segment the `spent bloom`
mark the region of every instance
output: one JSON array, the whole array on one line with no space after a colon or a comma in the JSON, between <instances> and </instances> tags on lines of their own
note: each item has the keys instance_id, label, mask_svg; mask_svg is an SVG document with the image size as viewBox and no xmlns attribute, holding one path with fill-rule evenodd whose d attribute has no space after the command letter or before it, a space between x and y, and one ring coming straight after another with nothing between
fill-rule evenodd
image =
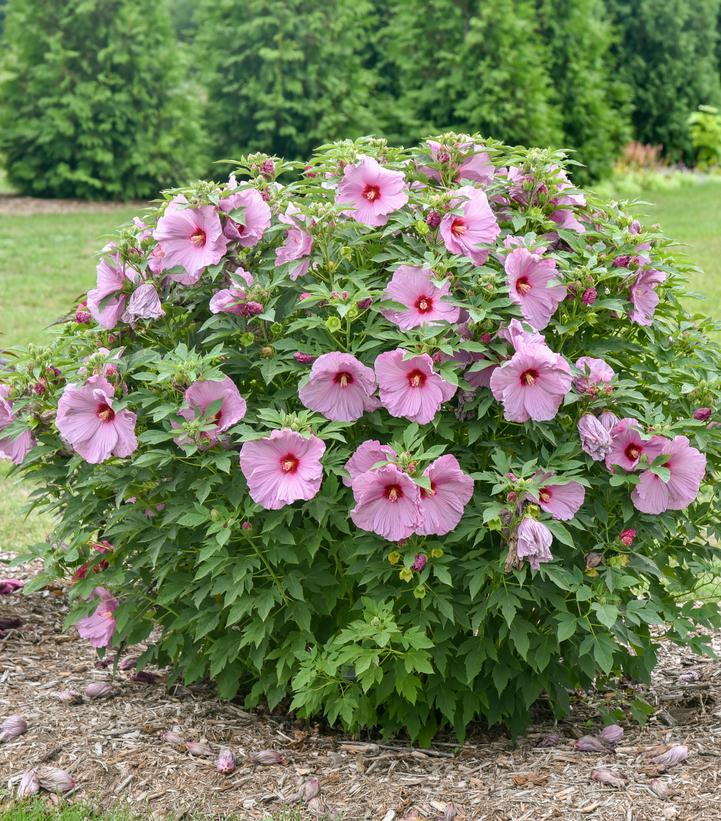
<instances>
[{"instance_id":1,"label":"spent bloom","mask_svg":"<svg viewBox=\"0 0 721 821\"><path fill-rule=\"evenodd\" d=\"M555 260L532 253L526 247L518 247L506 256L504 264L511 300L520 306L523 316L534 329L541 330L546 327L562 301L566 298L567 292L566 286L552 283L558 279Z\"/></svg>"},{"instance_id":2,"label":"spent bloom","mask_svg":"<svg viewBox=\"0 0 721 821\"><path fill-rule=\"evenodd\" d=\"M205 416L210 406L220 403L217 410L209 421L213 424L213 428L202 433L211 443L215 442L220 434L226 431L242 419L246 412L246 401L240 394L232 379L226 377L222 380L204 380L195 382L187 388L184 394L185 404L179 411L179 415L189 421L199 417Z\"/></svg>"},{"instance_id":3,"label":"spent bloom","mask_svg":"<svg viewBox=\"0 0 721 821\"><path fill-rule=\"evenodd\" d=\"M450 400L456 392L456 387L434 372L432 358L427 353L404 360L405 351L401 349L382 353L375 359L375 370L381 401L385 409L394 417L403 417L423 425L431 421L443 402Z\"/></svg>"},{"instance_id":4,"label":"spent bloom","mask_svg":"<svg viewBox=\"0 0 721 821\"><path fill-rule=\"evenodd\" d=\"M97 598L101 601L93 614L80 620L76 624L76 628L81 637L88 640L91 645L96 648L103 648L109 646L116 629L116 623L113 615L119 604L117 599L106 589L102 587L96 587L90 595L90 599Z\"/></svg>"},{"instance_id":5,"label":"spent bloom","mask_svg":"<svg viewBox=\"0 0 721 821\"><path fill-rule=\"evenodd\" d=\"M336 203L348 207L343 213L361 223L371 226L382 226L387 223L389 214L403 207L408 201L407 187L403 173L383 168L376 160L370 157L363 157L357 165L347 165L344 170L344 175L338 186Z\"/></svg>"},{"instance_id":6,"label":"spent bloom","mask_svg":"<svg viewBox=\"0 0 721 821\"><path fill-rule=\"evenodd\" d=\"M592 389L601 384L610 384L615 376L614 370L602 359L587 357L581 357L576 361L575 366L580 372L581 376L574 378L574 387L580 393L591 393Z\"/></svg>"},{"instance_id":7,"label":"spent bloom","mask_svg":"<svg viewBox=\"0 0 721 821\"><path fill-rule=\"evenodd\" d=\"M550 551L553 536L547 526L531 517L527 516L520 521L517 530L517 539L516 554L519 559L526 558L533 570L538 570L541 563L552 561L553 557Z\"/></svg>"},{"instance_id":8,"label":"spent bloom","mask_svg":"<svg viewBox=\"0 0 721 821\"><path fill-rule=\"evenodd\" d=\"M219 752L216 764L217 771L222 774L231 774L236 768L236 760L233 753L230 749L224 748Z\"/></svg>"},{"instance_id":9,"label":"spent bloom","mask_svg":"<svg viewBox=\"0 0 721 821\"><path fill-rule=\"evenodd\" d=\"M381 404L372 395L375 390L375 376L373 370L364 365L354 355L338 352L331 352L320 356L314 362L307 380L299 390L299 398L305 407L323 414L327 419L353 421L359 419L365 412L375 410Z\"/></svg>"},{"instance_id":10,"label":"spent bloom","mask_svg":"<svg viewBox=\"0 0 721 821\"><path fill-rule=\"evenodd\" d=\"M375 470L370 470L355 477L352 481L352 489L356 505L350 512L351 518L358 528L372 532L390 541L397 541L407 538L414 533L421 523L422 517L419 505L419 487L408 475L395 465L390 464Z\"/></svg>"},{"instance_id":11,"label":"spent bloom","mask_svg":"<svg viewBox=\"0 0 721 821\"><path fill-rule=\"evenodd\" d=\"M225 254L227 247L227 240L223 233L221 222L215 207L209 205L196 208L187 207L187 202L183 196L173 199L168 205L153 234L163 252L163 270L179 267L185 269L183 274L169 274L170 277L185 285L195 284L207 266L218 264Z\"/></svg>"},{"instance_id":12,"label":"spent bloom","mask_svg":"<svg viewBox=\"0 0 721 821\"><path fill-rule=\"evenodd\" d=\"M652 323L653 317L660 300L656 291L657 287L665 281L667 275L663 272L647 267L643 267L638 271L629 291L629 295L632 305L629 316L632 322L646 327Z\"/></svg>"},{"instance_id":13,"label":"spent bloom","mask_svg":"<svg viewBox=\"0 0 721 821\"><path fill-rule=\"evenodd\" d=\"M591 414L584 414L580 419L577 426L582 448L594 461L604 461L609 454L611 450L613 442L611 434L598 418Z\"/></svg>"},{"instance_id":14,"label":"spent bloom","mask_svg":"<svg viewBox=\"0 0 721 821\"><path fill-rule=\"evenodd\" d=\"M9 386L0 384L0 459L7 459L16 464L21 464L35 445L35 441L30 431L25 431L11 437L2 435L3 430L16 421L16 416L13 410L13 403L9 400L10 392Z\"/></svg>"},{"instance_id":15,"label":"spent bloom","mask_svg":"<svg viewBox=\"0 0 721 821\"><path fill-rule=\"evenodd\" d=\"M416 532L423 535L443 535L452 531L459 523L463 515L465 507L473 495L473 479L462 471L455 456L447 454L438 458L424 470L424 474L430 481L430 489L420 487L420 507L422 514L422 521Z\"/></svg>"},{"instance_id":16,"label":"spent bloom","mask_svg":"<svg viewBox=\"0 0 721 821\"><path fill-rule=\"evenodd\" d=\"M11 578L7 579L0 579L0 595L6 595L11 594L18 590L22 589L24 586L24 581L18 579Z\"/></svg>"},{"instance_id":17,"label":"spent bloom","mask_svg":"<svg viewBox=\"0 0 721 821\"><path fill-rule=\"evenodd\" d=\"M632 502L639 511L652 514L659 514L667 510L680 510L685 508L696 499L706 470L706 457L690 444L686 436L676 436L672 441L659 436L651 439L646 445L646 454L650 463L659 457L663 457L663 467L669 471L670 477L666 480L650 469L643 472L631 495Z\"/></svg>"},{"instance_id":18,"label":"spent bloom","mask_svg":"<svg viewBox=\"0 0 721 821\"><path fill-rule=\"evenodd\" d=\"M286 428L272 431L271 435L261 439L245 442L240 450L240 465L249 487L250 494L254 501L266 509L279 509L298 500L309 500L318 493L322 481L323 471L320 460L325 450L325 443L316 436L303 437L300 433Z\"/></svg>"},{"instance_id":19,"label":"spent bloom","mask_svg":"<svg viewBox=\"0 0 721 821\"><path fill-rule=\"evenodd\" d=\"M113 457L128 457L138 448L135 434L136 414L126 409L118 410L114 408L115 387L102 375L96 375L89 378L84 385L67 384L59 401L56 422L60 434L82 458L93 465Z\"/></svg>"},{"instance_id":20,"label":"spent bloom","mask_svg":"<svg viewBox=\"0 0 721 821\"><path fill-rule=\"evenodd\" d=\"M220 200L219 207L222 213L227 215L223 231L224 235L228 240L237 242L244 247L253 247L262 239L265 232L271 223L271 213L270 208L256 189L250 188L241 191L237 191Z\"/></svg>"},{"instance_id":21,"label":"spent bloom","mask_svg":"<svg viewBox=\"0 0 721 821\"><path fill-rule=\"evenodd\" d=\"M28 728L28 724L25 718L20 715L10 715L0 726L0 743L11 740L25 733Z\"/></svg>"},{"instance_id":22,"label":"spent bloom","mask_svg":"<svg viewBox=\"0 0 721 821\"><path fill-rule=\"evenodd\" d=\"M291 203L286 211L286 215L281 215L279 219L290 226L286 233L284 243L275 250L276 267L297 260L297 264L290 269L289 277L294 281L299 277L305 275L309 269L313 247L313 238L309 232L301 228L302 217Z\"/></svg>"},{"instance_id":23,"label":"spent bloom","mask_svg":"<svg viewBox=\"0 0 721 821\"><path fill-rule=\"evenodd\" d=\"M554 418L571 386L572 379L569 365L563 357L551 351L545 344L533 343L521 346L512 357L494 370L490 380L491 391L496 399L503 403L505 420L515 422L525 422L531 419L538 421L547 421Z\"/></svg>"},{"instance_id":24,"label":"spent bloom","mask_svg":"<svg viewBox=\"0 0 721 821\"><path fill-rule=\"evenodd\" d=\"M401 265L396 269L385 291L384 298L405 305L405 310L384 310L383 315L405 331L427 323L443 321L454 323L459 319L460 309L448 303L446 299L450 291L450 285L447 280L438 286L433 280L434 275L432 270L416 266Z\"/></svg>"},{"instance_id":25,"label":"spent bloom","mask_svg":"<svg viewBox=\"0 0 721 821\"><path fill-rule=\"evenodd\" d=\"M446 247L451 253L468 257L477 265L484 264L489 254L489 250L480 248L481 244L493 243L501 231L484 192L471 186L464 186L457 190L458 198L453 200L451 204L454 211L460 211L460 213L448 213L441 222L440 233Z\"/></svg>"},{"instance_id":26,"label":"spent bloom","mask_svg":"<svg viewBox=\"0 0 721 821\"><path fill-rule=\"evenodd\" d=\"M127 309L123 317L124 320L131 321L142 319L147 320L157 319L165 315L158 293L155 287L152 283L143 283L136 288L132 294L127 304Z\"/></svg>"},{"instance_id":27,"label":"spent bloom","mask_svg":"<svg viewBox=\"0 0 721 821\"><path fill-rule=\"evenodd\" d=\"M139 281L139 273L130 268L121 261L118 255L114 255L109 259L104 257L96 268L96 288L89 291L87 295L87 307L90 314L97 323L107 330L112 330L117 324L125 310L129 296L125 292L127 284Z\"/></svg>"}]
</instances>

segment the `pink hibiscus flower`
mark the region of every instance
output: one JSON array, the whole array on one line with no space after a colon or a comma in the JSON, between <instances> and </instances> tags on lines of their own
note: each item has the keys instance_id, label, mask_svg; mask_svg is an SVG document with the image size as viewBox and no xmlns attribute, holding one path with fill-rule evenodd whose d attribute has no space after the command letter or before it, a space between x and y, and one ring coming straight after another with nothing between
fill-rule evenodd
<instances>
[{"instance_id":1,"label":"pink hibiscus flower","mask_svg":"<svg viewBox=\"0 0 721 821\"><path fill-rule=\"evenodd\" d=\"M488 154L482 145L475 145L467 141L459 146L461 152L469 153L472 149L473 153L463 159L459 166L455 167L457 172L454 176L455 180L467 180L487 184L493 180L495 169ZM447 147L433 140L427 140L433 161L446 164L449 160L450 153ZM438 170L424 165L419 170L430 179L439 181L441 176Z\"/></svg>"},{"instance_id":2,"label":"pink hibiscus flower","mask_svg":"<svg viewBox=\"0 0 721 821\"><path fill-rule=\"evenodd\" d=\"M645 452L649 445L650 440L642 438L640 423L633 418L623 418L611 430L612 443L610 451L606 459L606 466L610 471L616 464L627 471L635 471L641 457Z\"/></svg>"},{"instance_id":3,"label":"pink hibiscus flower","mask_svg":"<svg viewBox=\"0 0 721 821\"><path fill-rule=\"evenodd\" d=\"M524 422L530 419L537 421L547 421L554 418L571 386L572 380L569 366L563 357L554 353L544 344L530 343L519 348L513 356L494 371L491 377L490 386L495 398L503 403L505 420L515 422Z\"/></svg>"},{"instance_id":4,"label":"pink hibiscus flower","mask_svg":"<svg viewBox=\"0 0 721 821\"><path fill-rule=\"evenodd\" d=\"M232 379L226 377L222 380L203 380L195 382L187 388L184 394L185 404L179 411L179 415L188 421L205 416L209 407L215 403L220 402L220 406L212 418L213 428L202 433L213 444L219 436L245 417L246 409L246 401L241 395ZM186 443L185 439L176 440L179 444Z\"/></svg>"},{"instance_id":5,"label":"pink hibiscus flower","mask_svg":"<svg viewBox=\"0 0 721 821\"><path fill-rule=\"evenodd\" d=\"M276 249L276 266L280 266L289 262L299 260L298 264L291 269L289 275L291 280L295 281L299 277L305 275L309 269L313 247L313 238L309 233L296 226L289 229L286 233L284 243Z\"/></svg>"},{"instance_id":6,"label":"pink hibiscus flower","mask_svg":"<svg viewBox=\"0 0 721 821\"><path fill-rule=\"evenodd\" d=\"M405 351L400 349L379 354L375 361L375 371L378 384L381 402L392 416L403 417L421 424L425 424L431 421L443 402L450 400L456 392L456 386L449 383L434 372L432 359L427 353L404 360Z\"/></svg>"},{"instance_id":7,"label":"pink hibiscus flower","mask_svg":"<svg viewBox=\"0 0 721 821\"><path fill-rule=\"evenodd\" d=\"M593 393L594 388L602 384L610 384L615 376L614 370L602 359L587 357L581 357L575 362L575 367L580 371L582 375L574 379L574 387L580 393Z\"/></svg>"},{"instance_id":8,"label":"pink hibiscus flower","mask_svg":"<svg viewBox=\"0 0 721 821\"><path fill-rule=\"evenodd\" d=\"M317 494L321 486L323 470L320 460L325 450L325 444L321 439L313 435L307 438L288 428L272 431L269 437L244 443L240 452L241 469L248 483L250 495L255 502L266 509L279 509L298 500L309 500Z\"/></svg>"},{"instance_id":9,"label":"pink hibiscus flower","mask_svg":"<svg viewBox=\"0 0 721 821\"><path fill-rule=\"evenodd\" d=\"M94 614L78 621L75 626L80 636L88 641L94 648L106 648L111 642L117 626L113 615L119 604L109 591L102 587L96 587L89 596L90 599L99 598L100 602Z\"/></svg>"},{"instance_id":10,"label":"pink hibiscus flower","mask_svg":"<svg viewBox=\"0 0 721 821\"><path fill-rule=\"evenodd\" d=\"M67 385L58 403L56 425L61 435L83 459L92 464L98 464L114 456L123 458L131 455L137 448L138 443L135 434L136 414L126 409L117 411L113 409L114 386L102 375L91 376L83 386L71 384Z\"/></svg>"},{"instance_id":11,"label":"pink hibiscus flower","mask_svg":"<svg viewBox=\"0 0 721 821\"><path fill-rule=\"evenodd\" d=\"M228 313L246 317L258 313L262 313L262 305L257 312L248 307L259 303L248 303L246 287L252 287L254 280L253 276L241 267L237 267L231 279L231 287L217 292L212 296L209 304L210 312L214 314L221 313ZM239 283L236 278L242 279L244 284Z\"/></svg>"},{"instance_id":12,"label":"pink hibiscus flower","mask_svg":"<svg viewBox=\"0 0 721 821\"><path fill-rule=\"evenodd\" d=\"M611 450L613 442L611 434L608 428L603 425L601 421L591 414L584 414L580 419L577 426L581 442L581 446L584 452L591 456L594 461L602 461L608 456Z\"/></svg>"},{"instance_id":13,"label":"pink hibiscus flower","mask_svg":"<svg viewBox=\"0 0 721 821\"><path fill-rule=\"evenodd\" d=\"M385 445L376 440L367 440L360 445L344 466L350 477L343 477L343 483L350 488L352 481L358 476L372 469L374 465L380 462L389 461L396 457L396 452L391 446Z\"/></svg>"},{"instance_id":14,"label":"pink hibiscus flower","mask_svg":"<svg viewBox=\"0 0 721 821\"><path fill-rule=\"evenodd\" d=\"M327 419L334 420L356 421L366 412L377 409L381 403L371 395L375 390L375 376L373 370L365 366L354 355L338 352L332 352L319 356L313 364L307 382L299 389L299 398L306 408L323 414Z\"/></svg>"},{"instance_id":15,"label":"pink hibiscus flower","mask_svg":"<svg viewBox=\"0 0 721 821\"><path fill-rule=\"evenodd\" d=\"M166 314L163 308L155 286L150 283L145 283L138 286L130 297L123 319L132 322L138 320L149 320L158 319Z\"/></svg>"},{"instance_id":16,"label":"pink hibiscus flower","mask_svg":"<svg viewBox=\"0 0 721 821\"><path fill-rule=\"evenodd\" d=\"M382 311L383 315L403 329L407 330L431 322L445 321L451 323L457 322L460 315L460 309L451 305L444 299L450 292L450 285L447 280L441 285L436 285L433 281L433 271L423 267L402 265L396 269L384 293L384 298L405 305L407 309L402 311L390 310Z\"/></svg>"},{"instance_id":17,"label":"pink hibiscus flower","mask_svg":"<svg viewBox=\"0 0 721 821\"><path fill-rule=\"evenodd\" d=\"M391 541L397 541L407 538L414 533L421 523L422 518L419 506L419 488L410 477L396 466L391 464L356 476L351 483L356 505L350 512L351 518L358 528L378 534L382 537Z\"/></svg>"},{"instance_id":18,"label":"pink hibiscus flower","mask_svg":"<svg viewBox=\"0 0 721 821\"><path fill-rule=\"evenodd\" d=\"M528 344L538 344L545 345L545 339L543 335L539 333L526 331L521 323L516 319L512 319L507 326L498 329L497 336L511 344L516 352Z\"/></svg>"},{"instance_id":19,"label":"pink hibiscus flower","mask_svg":"<svg viewBox=\"0 0 721 821\"><path fill-rule=\"evenodd\" d=\"M197 282L205 268L219 263L227 251L227 240L223 233L221 222L215 207L209 205L196 208L187 207L187 200L181 196L173 199L168 205L163 216L159 220L153 235L163 252L162 263L163 270L178 267L184 268L185 274L169 274L170 278L184 285L191 285Z\"/></svg>"},{"instance_id":20,"label":"pink hibiscus flower","mask_svg":"<svg viewBox=\"0 0 721 821\"><path fill-rule=\"evenodd\" d=\"M546 525L530 517L524 517L519 524L517 530L517 539L516 554L519 559L526 558L533 570L538 570L541 563L549 562L553 560L550 548L552 541L552 534Z\"/></svg>"},{"instance_id":21,"label":"pink hibiscus flower","mask_svg":"<svg viewBox=\"0 0 721 821\"><path fill-rule=\"evenodd\" d=\"M271 209L256 189L248 188L220 200L219 207L222 212L228 215L223 231L226 238L232 241L237 241L242 247L253 247L261 240L265 232L271 223Z\"/></svg>"},{"instance_id":22,"label":"pink hibiscus flower","mask_svg":"<svg viewBox=\"0 0 721 821\"><path fill-rule=\"evenodd\" d=\"M448 454L438 458L425 469L423 475L430 479L431 489L420 488L420 507L422 514L422 521L416 532L423 535L444 535L455 529L463 515L465 507L473 495L473 479L462 471L455 456Z\"/></svg>"},{"instance_id":23,"label":"pink hibiscus flower","mask_svg":"<svg viewBox=\"0 0 721 821\"><path fill-rule=\"evenodd\" d=\"M461 214L450 213L443 217L440 226L440 233L446 247L451 253L468 257L477 265L483 265L490 251L477 247L481 244L493 243L501 231L484 192L471 186L465 186L458 189L458 198L452 201L451 206L455 211L462 210Z\"/></svg>"},{"instance_id":24,"label":"pink hibiscus flower","mask_svg":"<svg viewBox=\"0 0 721 821\"><path fill-rule=\"evenodd\" d=\"M383 168L374 158L363 157L357 165L347 165L344 170L344 175L339 184L336 199L337 204L349 206L343 213L361 223L371 226L382 226L387 223L389 214L403 207L408 201L407 187L403 173Z\"/></svg>"},{"instance_id":25,"label":"pink hibiscus flower","mask_svg":"<svg viewBox=\"0 0 721 821\"><path fill-rule=\"evenodd\" d=\"M522 314L533 328L540 330L546 327L562 301L566 298L567 290L564 285L549 285L553 280L557 279L556 262L552 259L543 257L530 252L527 248L517 247L507 255L504 264L511 300L520 306Z\"/></svg>"},{"instance_id":26,"label":"pink hibiscus flower","mask_svg":"<svg viewBox=\"0 0 721 821\"><path fill-rule=\"evenodd\" d=\"M649 463L663 455L664 459L663 466L669 470L670 478L666 481L648 469L641 474L639 482L631 494L631 499L635 507L642 512L652 514L659 514L667 510L681 510L691 504L697 497L706 469L706 457L690 444L686 436L677 436L672 440L657 436L647 442L645 452Z\"/></svg>"},{"instance_id":27,"label":"pink hibiscus flower","mask_svg":"<svg viewBox=\"0 0 721 821\"><path fill-rule=\"evenodd\" d=\"M542 486L537 494L533 493L529 494L534 501L546 512L551 514L554 519L563 520L568 520L574 517L583 504L585 497L585 487L578 482L572 481L564 484L550 484ZM554 474L546 474L541 481L545 481Z\"/></svg>"},{"instance_id":28,"label":"pink hibiscus flower","mask_svg":"<svg viewBox=\"0 0 721 821\"><path fill-rule=\"evenodd\" d=\"M12 403L9 398L10 390L7 385L0 385L0 459L8 459L17 465L21 464L27 455L36 443L30 431L24 431L13 437L1 437L2 431L16 421Z\"/></svg>"},{"instance_id":29,"label":"pink hibiscus flower","mask_svg":"<svg viewBox=\"0 0 721 821\"><path fill-rule=\"evenodd\" d=\"M660 301L656 288L668 278L665 273L648 267L644 267L638 271L629 291L629 297L632 303L632 308L629 313L629 317L632 322L644 326L651 325L656 308Z\"/></svg>"},{"instance_id":30,"label":"pink hibiscus flower","mask_svg":"<svg viewBox=\"0 0 721 821\"><path fill-rule=\"evenodd\" d=\"M139 280L139 274L121 262L119 256L115 255L109 260L104 257L96 268L97 278L96 288L89 291L87 297L87 307L94 320L105 329L112 330L117 324L125 310L129 296L123 292L128 283L133 283Z\"/></svg>"}]
</instances>

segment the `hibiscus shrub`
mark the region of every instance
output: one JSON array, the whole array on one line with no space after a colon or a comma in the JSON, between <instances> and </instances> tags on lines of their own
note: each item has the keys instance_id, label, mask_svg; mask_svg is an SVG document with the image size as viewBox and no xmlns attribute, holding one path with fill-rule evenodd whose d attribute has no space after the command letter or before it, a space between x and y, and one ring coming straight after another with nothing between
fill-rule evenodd
<instances>
[{"instance_id":1,"label":"hibiscus shrub","mask_svg":"<svg viewBox=\"0 0 721 821\"><path fill-rule=\"evenodd\" d=\"M30 588L59 576L72 577L73 623L99 649L148 643L140 662L171 665L173 680L214 679L220 695L340 723L349 730L376 727L426 742L444 725L461 736L478 717L522 732L539 698L560 715L569 708L569 693L606 676L648 681L662 637L704 651L704 628L718 625L717 607L692 595L707 580L721 528L721 363L711 323L682 307L683 269L656 228L643 228L615 203L601 203L571 186L558 153L514 148L447 133L410 151L371 138L325 146L304 166L262 156L245 157L229 180L173 191L101 252L97 287L67 320L52 347L27 351L1 376L0 447L35 484L34 505L58 515L54 536L36 550L47 570Z\"/></svg>"}]
</instances>

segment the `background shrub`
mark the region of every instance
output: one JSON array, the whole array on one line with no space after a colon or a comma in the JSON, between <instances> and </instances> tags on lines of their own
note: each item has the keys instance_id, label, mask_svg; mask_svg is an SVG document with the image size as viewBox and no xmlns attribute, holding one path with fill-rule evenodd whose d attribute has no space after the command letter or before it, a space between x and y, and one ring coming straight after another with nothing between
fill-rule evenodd
<instances>
[{"instance_id":1,"label":"background shrub","mask_svg":"<svg viewBox=\"0 0 721 821\"><path fill-rule=\"evenodd\" d=\"M71 0L59 4L50 0L11 0L8 5L0 79L0 154L4 154L9 179L21 192L40 196L123 199L154 197L162 187L194 175L201 168L199 111L192 92L185 83L165 0Z\"/></svg>"},{"instance_id":2,"label":"background shrub","mask_svg":"<svg viewBox=\"0 0 721 821\"><path fill-rule=\"evenodd\" d=\"M696 627L718 625L718 607L695 604L693 591L705 582L721 531L721 395L719 349L706 335L711 324L682 308L683 270L655 230L645 230L614 203L588 201L565 181L558 153L480 144L480 138L445 133L438 148L394 149L378 139L339 143L317 151L301 179L279 186L288 167L258 155L244 160L229 183L199 183L123 230L98 267L98 284L51 348L33 348L2 376L0 449L23 464L23 473L37 483L34 504L61 517L50 544L35 548L47 565L35 587L56 576L74 577L72 623L98 609L80 628L98 644L151 642L140 663L172 664L171 680L215 679L220 695L326 718L349 729L377 727L427 741L445 724L461 736L477 717L522 731L540 698L559 716L568 709L569 691L608 675L648 681L662 636L702 651L707 639ZM353 374L335 370L321 391L362 390L365 413L339 417L317 397L318 356L334 353ZM405 368L402 350L419 357L407 382L423 389L425 414L401 406L412 390L391 391L386 362ZM526 422L498 382L516 367L526 369L507 384L541 390ZM371 173L365 223L348 214L348 183L358 173ZM423 269L428 296L386 290L404 265ZM377 498L404 506L375 518L363 493L388 475L394 479ZM375 440L391 447L349 476L348 460L362 443ZM672 438L690 460L680 502L676 460L664 451ZM456 488L449 498L444 480L425 469L457 459ZM638 494L651 484L661 495L659 512L647 514ZM286 443L269 462L258 461L272 434ZM565 513L547 505L561 486L572 495ZM578 359L586 355L606 362L594 378ZM597 461L612 444L626 468ZM512 266L532 257L532 285ZM314 451L308 464L294 454L302 442ZM436 498L445 506L434 523L427 506ZM614 426L608 411L639 424ZM428 310L445 311L439 322L422 321ZM85 599L101 584L100 605Z\"/></svg>"}]
</instances>

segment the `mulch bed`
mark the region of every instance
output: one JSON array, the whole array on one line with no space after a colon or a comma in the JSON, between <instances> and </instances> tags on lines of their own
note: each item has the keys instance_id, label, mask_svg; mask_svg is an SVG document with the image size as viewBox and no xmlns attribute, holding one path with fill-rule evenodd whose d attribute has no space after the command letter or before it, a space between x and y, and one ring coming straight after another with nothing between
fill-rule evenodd
<instances>
[{"instance_id":1,"label":"mulch bed","mask_svg":"<svg viewBox=\"0 0 721 821\"><path fill-rule=\"evenodd\" d=\"M119 672L112 683L119 693L110 699L70 705L57 701L56 692L71 688L82 691L90 681L110 681L111 671L97 668L95 651L73 631L61 632L67 605L62 589L50 589L28 596L0 596L0 616L19 616L24 626L0 634L0 721L10 714L25 715L30 727L25 734L0 746L0 786L13 792L23 771L42 763L70 770L78 785L68 800L83 800L104 809L123 807L142 818L192 817L259 819L294 813L293 818L392 819L452 817L452 803L459 819L492 819L496 821L599 819L605 821L657 821L661 819L721 819L721 661L699 658L669 646L664 648L652 688L641 693L657 709L644 729L630 723L616 752L580 753L574 749L575 738L598 729L598 704L619 699L619 691L576 695L573 717L561 723L539 723L515 745L503 734L475 734L460 748L448 737L429 750L412 749L407 742L359 741L293 721L290 717L249 713L237 705L217 701L208 687L165 687L159 683L132 682L129 673ZM674 743L688 745L688 760L660 775L652 773L642 752L649 746ZM206 741L215 755L200 758L161 740L161 733L174 730L189 741ZM591 781L593 767L606 767L626 777L628 784L618 789ZM238 768L230 777L216 773L215 754L226 745L236 753ZM299 786L314 776L320 780L321 796L309 807L298 801ZM285 764L253 765L252 753L269 749L283 754ZM25 567L15 575L31 576L35 568ZM716 648L721 651L721 634L715 637Z\"/></svg>"}]
</instances>

